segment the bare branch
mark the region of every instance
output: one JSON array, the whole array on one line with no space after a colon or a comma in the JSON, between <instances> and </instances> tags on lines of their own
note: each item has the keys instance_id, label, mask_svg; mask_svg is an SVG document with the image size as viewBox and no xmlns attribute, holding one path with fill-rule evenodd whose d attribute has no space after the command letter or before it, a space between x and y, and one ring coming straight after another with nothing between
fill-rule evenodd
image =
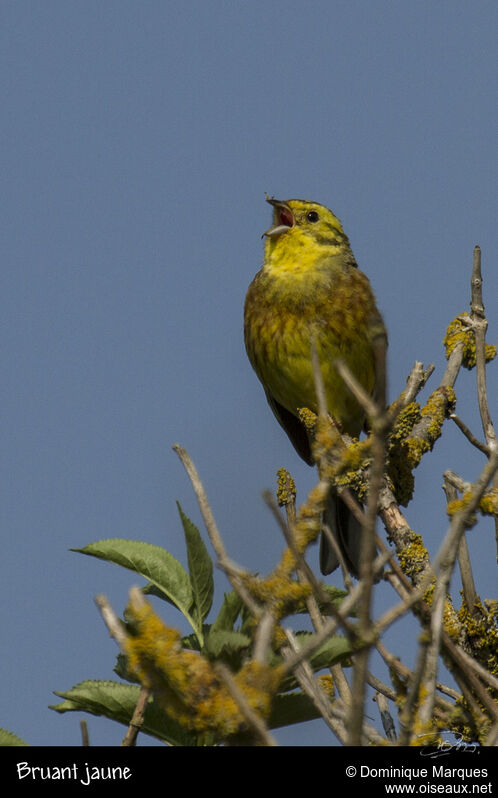
<instances>
[{"instance_id":1,"label":"bare branch","mask_svg":"<svg viewBox=\"0 0 498 798\"><path fill-rule=\"evenodd\" d=\"M215 670L217 674L223 682L231 696L236 703L248 725L260 740L263 745L268 746L276 746L277 744L275 740L266 727L262 719L253 709L249 704L245 696L239 688L227 667L220 662L215 664Z\"/></svg>"},{"instance_id":2,"label":"bare branch","mask_svg":"<svg viewBox=\"0 0 498 798\"><path fill-rule=\"evenodd\" d=\"M488 446L480 441L475 437L471 431L467 426L456 414L452 413L449 416L455 423L463 433L470 443L482 452L488 456L490 451L489 446Z\"/></svg>"},{"instance_id":3,"label":"bare branch","mask_svg":"<svg viewBox=\"0 0 498 798\"><path fill-rule=\"evenodd\" d=\"M204 488L192 459L184 448L176 444L172 447L179 457L189 477L196 496L207 531L218 558L219 565L226 573L234 589L242 599L250 611L257 617L261 616L262 608L256 603L243 583L242 578L247 573L238 566L228 557Z\"/></svg>"},{"instance_id":4,"label":"bare branch","mask_svg":"<svg viewBox=\"0 0 498 798\"><path fill-rule=\"evenodd\" d=\"M381 692L377 692L374 698L377 704L381 718L382 724L387 738L392 742L396 742L396 734L394 721L389 711L389 706L386 697Z\"/></svg>"},{"instance_id":5,"label":"bare branch","mask_svg":"<svg viewBox=\"0 0 498 798\"><path fill-rule=\"evenodd\" d=\"M89 740L88 726L86 720L81 718L80 723L80 727L82 738L82 745L83 747L87 747L90 745Z\"/></svg>"},{"instance_id":6,"label":"bare branch","mask_svg":"<svg viewBox=\"0 0 498 798\"><path fill-rule=\"evenodd\" d=\"M334 365L346 385L370 418L375 418L378 414L378 408L375 402L356 379L343 360L338 358L334 361Z\"/></svg>"},{"instance_id":7,"label":"bare branch","mask_svg":"<svg viewBox=\"0 0 498 798\"><path fill-rule=\"evenodd\" d=\"M259 621L255 637L255 643L253 653L253 658L255 661L263 664L267 662L270 651L271 639L275 624L275 616L268 610L266 610Z\"/></svg>"},{"instance_id":8,"label":"bare branch","mask_svg":"<svg viewBox=\"0 0 498 798\"><path fill-rule=\"evenodd\" d=\"M463 344L459 342L453 349L450 355L445 372L441 380L440 385L442 387L453 387L459 374L463 359Z\"/></svg>"},{"instance_id":9,"label":"bare branch","mask_svg":"<svg viewBox=\"0 0 498 798\"><path fill-rule=\"evenodd\" d=\"M110 634L116 641L121 649L123 650L126 642L126 635L125 628L123 623L116 614L106 597L101 594L95 597L95 602L108 629Z\"/></svg>"},{"instance_id":10,"label":"bare branch","mask_svg":"<svg viewBox=\"0 0 498 798\"><path fill-rule=\"evenodd\" d=\"M484 434L488 446L496 448L497 440L489 408L486 383L486 365L485 338L487 326L487 321L485 317L482 293L481 254L480 247L476 246L474 250L473 268L471 282L471 314L472 326L475 335L476 349L476 370L478 402Z\"/></svg>"},{"instance_id":11,"label":"bare branch","mask_svg":"<svg viewBox=\"0 0 498 798\"><path fill-rule=\"evenodd\" d=\"M465 533L461 538L458 550L458 560L463 590L466 604L470 612L475 612L475 606L478 600L469 554ZM448 504L457 498L457 490L454 484L451 484L449 473L445 471L443 488L445 493Z\"/></svg>"},{"instance_id":12,"label":"bare branch","mask_svg":"<svg viewBox=\"0 0 498 798\"><path fill-rule=\"evenodd\" d=\"M151 692L148 688L142 686L136 706L126 734L122 742L122 747L132 747L136 745L137 738L139 733L143 727L144 721L144 717L147 705Z\"/></svg>"},{"instance_id":13,"label":"bare branch","mask_svg":"<svg viewBox=\"0 0 498 798\"><path fill-rule=\"evenodd\" d=\"M295 637L291 630L286 629L285 632L289 645L289 650L283 649L283 655L285 660L294 662L292 669L304 693L307 694L327 725L343 744L346 744L347 736L343 718L338 718L333 705L315 680L313 672L306 658L293 657L291 652L298 654L300 650Z\"/></svg>"}]
</instances>

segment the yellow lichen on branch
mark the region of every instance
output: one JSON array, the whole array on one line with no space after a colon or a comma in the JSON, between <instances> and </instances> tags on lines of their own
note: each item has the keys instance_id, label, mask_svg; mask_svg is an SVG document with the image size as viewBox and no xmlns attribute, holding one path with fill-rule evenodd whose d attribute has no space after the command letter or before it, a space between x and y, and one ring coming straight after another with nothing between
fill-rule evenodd
<instances>
[{"instance_id":1,"label":"yellow lichen on branch","mask_svg":"<svg viewBox=\"0 0 498 798\"><path fill-rule=\"evenodd\" d=\"M247 577L244 581L245 585L256 599L270 608L275 618L281 618L298 610L303 604L311 592L310 586L292 579L289 572L295 569L296 565L292 554L288 548L283 553L281 562L268 577Z\"/></svg>"},{"instance_id":2,"label":"yellow lichen on branch","mask_svg":"<svg viewBox=\"0 0 498 798\"><path fill-rule=\"evenodd\" d=\"M277 488L277 499L279 506L284 507L294 502L296 497L296 488L294 480L288 471L282 467L277 472L278 483Z\"/></svg>"},{"instance_id":3,"label":"yellow lichen on branch","mask_svg":"<svg viewBox=\"0 0 498 798\"><path fill-rule=\"evenodd\" d=\"M486 608L479 599L473 608L469 608L462 595L462 604L458 614L459 619L464 627L473 655L491 674L498 678L498 610ZM493 697L498 698L496 689Z\"/></svg>"},{"instance_id":4,"label":"yellow lichen on branch","mask_svg":"<svg viewBox=\"0 0 498 798\"><path fill-rule=\"evenodd\" d=\"M248 730L246 719L238 704L209 661L200 654L183 648L179 631L165 625L145 601L136 602L132 599L128 607L131 632L126 636L125 651L131 671L135 673L142 685L149 688L164 712L190 731L214 733L221 740ZM249 661L233 676L233 680L249 707L263 718L268 717L273 697L278 688L281 676L279 669L254 661Z\"/></svg>"},{"instance_id":5,"label":"yellow lichen on branch","mask_svg":"<svg viewBox=\"0 0 498 798\"><path fill-rule=\"evenodd\" d=\"M478 509L484 515L489 515L494 516L498 515L498 489L492 489L484 494L480 500ZM473 494L470 488L459 498L455 499L447 504L447 514L451 517L457 513L466 509L469 503L473 498ZM474 514L469 518L468 527L473 526L477 521L476 515Z\"/></svg>"},{"instance_id":6,"label":"yellow lichen on branch","mask_svg":"<svg viewBox=\"0 0 498 798\"><path fill-rule=\"evenodd\" d=\"M472 328L470 325L470 317L468 313L462 313L453 320L448 327L443 342L445 349L447 360L456 346L461 344L463 348L462 356L462 365L468 369L472 369L476 364L476 359L475 336ZM491 361L496 355L497 351L497 346L486 344L485 349L485 357L487 362ZM467 325L462 318L468 319L469 323Z\"/></svg>"},{"instance_id":7,"label":"yellow lichen on branch","mask_svg":"<svg viewBox=\"0 0 498 798\"><path fill-rule=\"evenodd\" d=\"M309 584L294 579L293 575L297 568L299 555L304 555L309 545L313 543L321 532L322 524L322 513L324 509L329 489L327 484L321 480L310 492L305 503L301 507L297 515L292 529L293 547L284 548L280 561L269 575L265 577L250 575L244 575L243 581L246 588L257 601L271 610L273 616L278 619L299 610L312 591Z\"/></svg>"},{"instance_id":8,"label":"yellow lichen on branch","mask_svg":"<svg viewBox=\"0 0 498 798\"><path fill-rule=\"evenodd\" d=\"M423 455L431 451L436 441L441 435L444 421L454 409L456 398L453 388L449 386L444 386L436 389L429 397L425 405L421 409L417 402L412 402L400 412L390 437L387 470L397 499L402 506L406 506L412 498L414 487L414 481L413 470L419 465Z\"/></svg>"},{"instance_id":9,"label":"yellow lichen on branch","mask_svg":"<svg viewBox=\"0 0 498 798\"><path fill-rule=\"evenodd\" d=\"M404 548L398 551L398 558L403 571L412 581L416 582L418 576L426 571L429 560L429 554L424 544L422 536L410 529L405 535L405 543Z\"/></svg>"}]
</instances>

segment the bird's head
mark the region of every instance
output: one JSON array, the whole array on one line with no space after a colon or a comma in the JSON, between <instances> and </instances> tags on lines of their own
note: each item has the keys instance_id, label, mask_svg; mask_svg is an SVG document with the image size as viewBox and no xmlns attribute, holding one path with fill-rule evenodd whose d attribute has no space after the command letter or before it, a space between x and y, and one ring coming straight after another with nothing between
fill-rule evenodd
<instances>
[{"instance_id":1,"label":"bird's head","mask_svg":"<svg viewBox=\"0 0 498 798\"><path fill-rule=\"evenodd\" d=\"M274 242L283 236L288 236L296 239L309 238L326 245L337 245L343 242L346 238L339 219L327 208L319 203L296 199L281 201L267 196L266 201L273 206L273 225L262 235Z\"/></svg>"}]
</instances>

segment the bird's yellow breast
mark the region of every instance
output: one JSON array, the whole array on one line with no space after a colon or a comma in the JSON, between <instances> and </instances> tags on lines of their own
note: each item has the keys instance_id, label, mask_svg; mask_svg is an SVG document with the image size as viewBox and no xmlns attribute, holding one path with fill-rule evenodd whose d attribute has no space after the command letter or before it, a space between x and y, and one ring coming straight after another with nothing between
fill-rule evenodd
<instances>
[{"instance_id":1,"label":"bird's yellow breast","mask_svg":"<svg viewBox=\"0 0 498 798\"><path fill-rule=\"evenodd\" d=\"M328 252L324 258L323 247L314 253L308 244L297 248L301 251L296 258L296 241L292 245L292 258L283 246L269 253L263 268L256 276L248 291L245 308L245 341L250 360L267 393L294 415L302 406L318 412L310 353L311 339L315 339L320 361L329 412L349 435L359 435L365 415L332 364L340 356L367 391L372 392L375 381L374 359L369 331L370 317L375 304L368 280L357 268L344 261L337 252ZM290 235L279 238L279 243L289 245Z\"/></svg>"}]
</instances>

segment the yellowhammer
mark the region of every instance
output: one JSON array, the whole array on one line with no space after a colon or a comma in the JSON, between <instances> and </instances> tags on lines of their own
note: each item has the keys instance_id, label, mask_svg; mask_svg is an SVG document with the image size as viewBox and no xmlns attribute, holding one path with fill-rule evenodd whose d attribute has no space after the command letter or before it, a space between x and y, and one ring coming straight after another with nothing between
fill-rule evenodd
<instances>
[{"instance_id":1,"label":"yellowhammer","mask_svg":"<svg viewBox=\"0 0 498 798\"><path fill-rule=\"evenodd\" d=\"M334 361L340 357L367 392L375 395L377 378L374 341L387 335L368 279L358 268L348 240L337 217L328 209L318 203L295 199L284 201L267 198L274 210L273 226L263 234L266 238L263 266L249 287L245 303L245 344L250 361L264 388L270 407L300 456L311 466L314 462L308 434L298 416L298 409L305 408L318 412L311 358L311 340L315 343L321 368L329 413L343 431L353 437L359 436L365 421L365 413L334 368ZM349 571L356 577L359 572L361 525L332 490L325 519L337 542ZM327 538L322 534L320 553L321 572L327 574L336 569L340 561Z\"/></svg>"}]
</instances>

